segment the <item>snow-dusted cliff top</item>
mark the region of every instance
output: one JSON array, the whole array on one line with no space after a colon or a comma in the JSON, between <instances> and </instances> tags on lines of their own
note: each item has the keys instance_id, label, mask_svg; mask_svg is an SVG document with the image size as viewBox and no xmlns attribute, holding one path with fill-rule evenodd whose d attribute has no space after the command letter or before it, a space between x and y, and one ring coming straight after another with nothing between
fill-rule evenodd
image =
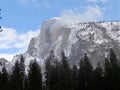
<instances>
[{"instance_id":1,"label":"snow-dusted cliff top","mask_svg":"<svg viewBox=\"0 0 120 90\"><path fill-rule=\"evenodd\" d=\"M110 49L111 48L113 48L118 56L120 55L120 22L97 22L79 23L75 23L71 24L69 23L61 22L60 18L54 18L47 21L43 22L42 27L38 36L31 39L28 49L23 55L26 60L26 65L28 65L29 61L32 59L37 58L38 62L43 65L45 57L49 54L50 50L53 50L56 56L59 57L61 53L62 50L64 50L65 54L69 59L69 63L72 65L74 64L78 64L78 63L80 59L83 55L85 53L87 53L90 58L92 63L95 65L98 61L102 61L104 56L105 57L107 56ZM18 55L14 57L13 61L19 59L19 55Z\"/></svg>"}]
</instances>

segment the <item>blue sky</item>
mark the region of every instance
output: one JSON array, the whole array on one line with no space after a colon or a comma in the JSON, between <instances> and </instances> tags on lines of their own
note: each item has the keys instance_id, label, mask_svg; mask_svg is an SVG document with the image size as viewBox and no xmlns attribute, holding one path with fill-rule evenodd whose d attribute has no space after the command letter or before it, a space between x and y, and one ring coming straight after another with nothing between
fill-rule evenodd
<instances>
[{"instance_id":1,"label":"blue sky","mask_svg":"<svg viewBox=\"0 0 120 90\"><path fill-rule=\"evenodd\" d=\"M0 49L0 57L4 57L10 60L12 59L12 55L13 56L17 53L21 53L26 51L30 38L35 36L38 35L39 32L43 21L47 20L54 17L61 17L63 21L63 22L70 23L79 22L98 21L104 20L105 21L111 21L115 20L120 21L120 0L0 0L0 8L2 9L1 14L2 18L3 17L0 21L0 25L1 25L4 31L0 33L0 44L1 42Z\"/></svg>"}]
</instances>

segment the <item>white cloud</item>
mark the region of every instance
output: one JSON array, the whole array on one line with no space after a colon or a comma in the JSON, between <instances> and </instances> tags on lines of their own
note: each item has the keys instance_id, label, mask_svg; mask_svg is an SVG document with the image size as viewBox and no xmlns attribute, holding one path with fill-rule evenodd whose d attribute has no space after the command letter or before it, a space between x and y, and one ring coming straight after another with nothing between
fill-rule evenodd
<instances>
[{"instance_id":1,"label":"white cloud","mask_svg":"<svg viewBox=\"0 0 120 90\"><path fill-rule=\"evenodd\" d=\"M4 58L8 60L8 61L12 61L12 60L16 53L12 54L10 54L2 53L1 55L0 53L0 58Z\"/></svg>"},{"instance_id":2,"label":"white cloud","mask_svg":"<svg viewBox=\"0 0 120 90\"><path fill-rule=\"evenodd\" d=\"M62 15L60 17L59 21L63 23L63 22L68 24L82 22L83 22L98 21L103 19L104 18L104 14L102 10L99 6L93 6L95 7L91 6L89 6L83 11L85 12L81 12L79 11L81 10L77 9L72 10L74 9L68 9L70 10L63 11Z\"/></svg>"},{"instance_id":3,"label":"white cloud","mask_svg":"<svg viewBox=\"0 0 120 90\"><path fill-rule=\"evenodd\" d=\"M5 50L10 49L8 50L13 50L13 51L17 49L19 51L12 54L10 53L11 54L7 53L9 54L4 53L0 53L0 57L4 57L8 59L8 58L12 59L10 58L17 53L25 52L26 51L29 44L30 39L33 37L37 36L39 32L39 30L34 30L36 31L30 30L26 33L24 34L20 34L17 32L18 31L12 28L3 27L3 32L0 33L0 44L1 42L0 46L0 50Z\"/></svg>"},{"instance_id":4,"label":"white cloud","mask_svg":"<svg viewBox=\"0 0 120 90\"><path fill-rule=\"evenodd\" d=\"M35 31L30 30L26 33L24 34L20 34L17 32L18 31L12 28L9 28L3 27L3 32L0 33L0 40L1 44L0 45L0 49L16 48L26 48L26 47L28 44L31 38L37 35L38 35L39 30L35 30Z\"/></svg>"},{"instance_id":5,"label":"white cloud","mask_svg":"<svg viewBox=\"0 0 120 90\"><path fill-rule=\"evenodd\" d=\"M60 17L51 18L53 19L57 19L56 23L53 25L52 24L51 30L59 30L60 27L66 25L78 23L82 22L86 22L99 21L103 19L104 19L104 14L102 10L102 8L100 8L100 7L96 5L97 6L89 6L83 10L85 12L81 12L81 10L77 9L71 9L62 11L62 15L58 16Z\"/></svg>"}]
</instances>

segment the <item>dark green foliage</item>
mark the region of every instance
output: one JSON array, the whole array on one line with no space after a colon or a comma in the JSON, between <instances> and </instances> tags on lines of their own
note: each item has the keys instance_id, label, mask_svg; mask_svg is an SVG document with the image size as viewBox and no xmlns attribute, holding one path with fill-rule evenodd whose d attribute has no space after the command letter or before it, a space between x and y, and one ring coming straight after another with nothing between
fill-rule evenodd
<instances>
[{"instance_id":1,"label":"dark green foliage","mask_svg":"<svg viewBox=\"0 0 120 90\"><path fill-rule=\"evenodd\" d=\"M50 85L49 90L57 90L58 86L58 72L56 67L52 66L51 66L50 79Z\"/></svg>"},{"instance_id":2,"label":"dark green foliage","mask_svg":"<svg viewBox=\"0 0 120 90\"><path fill-rule=\"evenodd\" d=\"M59 69L59 65L58 61L55 57L53 51L51 51L50 54L45 62L45 90L58 90L58 86L59 80L58 81L59 75L59 71L58 73Z\"/></svg>"},{"instance_id":3,"label":"dark green foliage","mask_svg":"<svg viewBox=\"0 0 120 90\"><path fill-rule=\"evenodd\" d=\"M2 75L0 71L0 87L1 85L1 79Z\"/></svg>"},{"instance_id":4,"label":"dark green foliage","mask_svg":"<svg viewBox=\"0 0 120 90\"><path fill-rule=\"evenodd\" d=\"M5 66L2 68L2 74L0 76L1 80L0 78L1 85L0 83L1 86L1 88L0 86L1 90L8 90L9 81L9 77L6 69Z\"/></svg>"},{"instance_id":5,"label":"dark green foliage","mask_svg":"<svg viewBox=\"0 0 120 90\"><path fill-rule=\"evenodd\" d=\"M16 61L15 66L13 68L12 74L10 80L10 86L11 90L24 90L25 78L25 70L24 59L22 55L21 54L20 59L19 61Z\"/></svg>"},{"instance_id":6,"label":"dark green foliage","mask_svg":"<svg viewBox=\"0 0 120 90\"><path fill-rule=\"evenodd\" d=\"M45 80L46 90L71 90L72 88L72 78L71 74L72 76L71 70L68 63L67 59L64 54L63 51L61 57L61 62L58 62L58 61L54 56L52 52L50 55L47 59L45 63Z\"/></svg>"},{"instance_id":7,"label":"dark green foliage","mask_svg":"<svg viewBox=\"0 0 120 90\"><path fill-rule=\"evenodd\" d=\"M79 80L78 83L78 89L81 90L92 90L93 88L93 68L88 57L87 58L87 54L85 54L84 58L80 60L80 66L78 80Z\"/></svg>"},{"instance_id":8,"label":"dark green foliage","mask_svg":"<svg viewBox=\"0 0 120 90\"><path fill-rule=\"evenodd\" d=\"M78 70L76 66L76 65L73 66L72 75L72 87L73 89L71 90L77 90L78 77Z\"/></svg>"},{"instance_id":9,"label":"dark green foliage","mask_svg":"<svg viewBox=\"0 0 120 90\"><path fill-rule=\"evenodd\" d=\"M59 90L72 90L72 72L68 63L68 60L63 51L61 54L61 62L60 69L59 82Z\"/></svg>"},{"instance_id":10,"label":"dark green foliage","mask_svg":"<svg viewBox=\"0 0 120 90\"><path fill-rule=\"evenodd\" d=\"M24 88L25 80L25 66L24 62L24 58L21 54L20 58L20 62L19 64L20 66L20 70L21 80L22 86L22 90L24 90L25 86Z\"/></svg>"},{"instance_id":11,"label":"dark green foliage","mask_svg":"<svg viewBox=\"0 0 120 90\"><path fill-rule=\"evenodd\" d=\"M111 74L111 66L109 61L108 58L106 58L104 64L104 88L106 89L110 89L110 85L111 77L110 72Z\"/></svg>"},{"instance_id":12,"label":"dark green foliage","mask_svg":"<svg viewBox=\"0 0 120 90\"><path fill-rule=\"evenodd\" d=\"M104 63L98 63L95 69L93 69L92 65L89 58L88 57L86 53L83 58L80 61L79 67L77 69L76 65L73 65L72 70L70 67L68 62L68 58L65 55L63 51L61 54L61 59L58 60L54 55L53 51L50 52L50 54L45 62L45 70L44 74L41 73L41 69L36 60L30 62L29 69L28 73L26 75L25 70L24 58L21 54L20 60L16 61L15 65L13 68L12 74L8 75L7 71L5 67L4 66L1 73L0 71L0 90L120 90L120 63L115 54L113 50L111 49L109 57L107 57L104 61ZM42 80L42 75L44 75L43 78Z\"/></svg>"},{"instance_id":13,"label":"dark green foliage","mask_svg":"<svg viewBox=\"0 0 120 90\"><path fill-rule=\"evenodd\" d=\"M0 32L2 32L1 25L0 26ZM0 18L1 19L3 18L0 16ZM1 12L0 13L0 14L1 15ZM1 11L1 9L0 10Z\"/></svg>"},{"instance_id":14,"label":"dark green foliage","mask_svg":"<svg viewBox=\"0 0 120 90\"><path fill-rule=\"evenodd\" d=\"M105 65L104 63L105 69L105 74L104 72L105 76L105 85L106 89L112 90L116 90L120 89L120 65L119 61L116 56L113 50L111 49L110 53L110 57L109 58L105 60Z\"/></svg>"},{"instance_id":15,"label":"dark green foliage","mask_svg":"<svg viewBox=\"0 0 120 90\"><path fill-rule=\"evenodd\" d=\"M48 58L45 62L45 90L49 90L50 86L50 77L51 71L50 58Z\"/></svg>"},{"instance_id":16,"label":"dark green foliage","mask_svg":"<svg viewBox=\"0 0 120 90\"><path fill-rule=\"evenodd\" d=\"M24 90L29 90L29 82L27 81L29 81L27 76L25 76L24 83Z\"/></svg>"},{"instance_id":17,"label":"dark green foliage","mask_svg":"<svg viewBox=\"0 0 120 90\"><path fill-rule=\"evenodd\" d=\"M103 85L103 70L101 65L99 61L98 64L95 70L94 71L94 90L103 90L104 86Z\"/></svg>"},{"instance_id":18,"label":"dark green foliage","mask_svg":"<svg viewBox=\"0 0 120 90\"><path fill-rule=\"evenodd\" d=\"M10 86L11 90L22 90L23 89L22 85L23 87L22 82L22 81L20 69L19 61L16 61L15 66L14 65L13 71L11 77L10 83L11 85Z\"/></svg>"},{"instance_id":19,"label":"dark green foliage","mask_svg":"<svg viewBox=\"0 0 120 90\"><path fill-rule=\"evenodd\" d=\"M29 66L29 70L30 69L28 73L28 76L29 80L28 78L29 82L29 90L42 90L42 78L41 69L36 60L32 61L31 61Z\"/></svg>"}]
</instances>

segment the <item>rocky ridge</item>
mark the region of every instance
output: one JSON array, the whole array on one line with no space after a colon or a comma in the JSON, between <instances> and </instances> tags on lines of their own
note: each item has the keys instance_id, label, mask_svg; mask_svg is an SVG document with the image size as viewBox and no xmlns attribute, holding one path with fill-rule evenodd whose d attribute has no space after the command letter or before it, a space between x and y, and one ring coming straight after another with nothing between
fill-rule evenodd
<instances>
[{"instance_id":1,"label":"rocky ridge","mask_svg":"<svg viewBox=\"0 0 120 90\"><path fill-rule=\"evenodd\" d=\"M113 22L96 22L80 23L70 24L66 24L60 21L60 19L50 19L50 20L43 22L42 27L38 36L31 39L28 49L23 55L24 56L26 65L28 65L31 59L32 61L35 57L40 64L40 65L44 66L44 61L45 59L48 55L51 50L53 50L55 54L55 56L60 57L61 52L62 50L64 51L66 56L68 57L70 65L77 64L78 64L81 57L83 57L84 53L87 53L90 58L90 59L94 66L99 61L101 61L105 58L102 58L108 56L108 55L110 48L113 48L116 53L119 57L120 59L120 22L115 21ZM13 61L15 61L20 58L18 57L21 55L16 55L13 59Z\"/></svg>"}]
</instances>

